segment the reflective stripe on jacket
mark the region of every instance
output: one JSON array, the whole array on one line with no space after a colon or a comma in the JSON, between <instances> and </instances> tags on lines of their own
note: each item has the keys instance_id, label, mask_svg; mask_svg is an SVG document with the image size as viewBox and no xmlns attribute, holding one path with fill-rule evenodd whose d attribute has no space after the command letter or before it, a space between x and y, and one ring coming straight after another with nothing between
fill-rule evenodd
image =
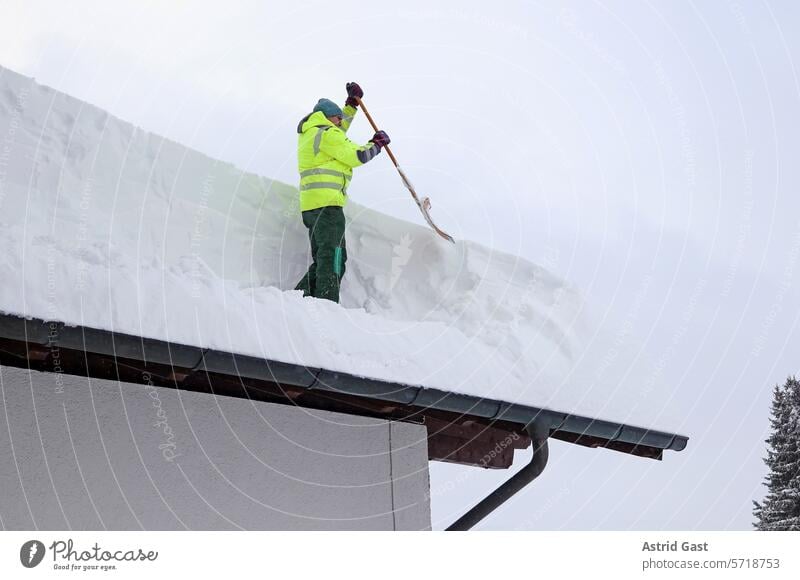
<instances>
[{"instance_id":1,"label":"reflective stripe on jacket","mask_svg":"<svg viewBox=\"0 0 800 580\"><path fill-rule=\"evenodd\" d=\"M300 173L300 210L307 211L328 206L344 206L346 202L346 193L352 174L352 169L363 164L375 157L380 150L371 142L364 146L360 146L350 141L345 134L358 110L353 106L344 106L341 128L337 127L327 119L321 111L314 112L301 120L298 126L298 169Z\"/></svg>"}]
</instances>

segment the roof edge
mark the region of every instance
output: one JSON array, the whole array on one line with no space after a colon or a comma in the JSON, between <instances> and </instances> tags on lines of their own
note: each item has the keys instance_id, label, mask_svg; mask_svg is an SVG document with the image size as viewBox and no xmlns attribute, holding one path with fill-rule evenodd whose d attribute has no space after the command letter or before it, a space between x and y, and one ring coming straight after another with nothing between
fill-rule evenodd
<instances>
[{"instance_id":1,"label":"roof edge","mask_svg":"<svg viewBox=\"0 0 800 580\"><path fill-rule=\"evenodd\" d=\"M270 360L246 355L187 345L111 331L4 313L0 313L0 338L51 347L57 347L185 369L200 370L232 376L271 381L282 385L335 392L406 405L458 413L490 420L500 420L526 427L535 420L540 421L549 429L552 437L592 447L606 447L637 455L659 456L662 450L683 451L689 442L687 436L515 403L450 392L428 387L408 385L356 376L347 373ZM637 453L637 447L653 450L647 453Z\"/></svg>"}]
</instances>

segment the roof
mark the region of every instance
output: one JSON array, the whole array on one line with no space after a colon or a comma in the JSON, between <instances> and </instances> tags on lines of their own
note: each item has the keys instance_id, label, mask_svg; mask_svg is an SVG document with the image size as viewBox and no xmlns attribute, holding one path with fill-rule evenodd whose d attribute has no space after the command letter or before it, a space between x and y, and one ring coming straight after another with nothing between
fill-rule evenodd
<instances>
[{"instance_id":1,"label":"roof","mask_svg":"<svg viewBox=\"0 0 800 580\"><path fill-rule=\"evenodd\" d=\"M295 404L323 404L322 398L347 397L351 405L375 404L380 412L432 421L433 414L446 415L440 431L469 443L457 447L457 457L489 428L505 425L498 438L537 412L551 416L555 433L588 444L630 445L627 428L615 436L617 424L675 432L683 427L685 413L663 373L652 373L645 345L632 349L635 336L626 325L617 331L612 315L597 322L581 292L552 271L558 261L544 248L526 248L527 258L466 239L444 245L429 228L360 205L350 198L346 209L351 260L339 304L306 298L293 288L309 267L308 232L299 218L297 188L241 169L134 126L102 110L0 67L0 92L25 109L20 117L16 105L0 112L0 130L16 127L3 200L1 312L31 319L57 319L59 327L85 328L88 335L108 330L118 350L86 358L105 357L95 368L75 368L77 373L101 373L121 356L126 368L150 362L125 358L126 345L144 337L171 343L170 351L184 351L179 345L194 345L188 362L213 367L214 352L234 353L241 365L256 368L246 384L262 389L285 368L281 386L292 390ZM183 368L182 380L163 384L184 389L204 389L199 371ZM603 418L606 422L590 421L593 429L605 424L611 432L593 440L576 417ZM400 399L342 393L375 384ZM224 369L214 374L215 385L238 378ZM36 366L46 371L47 352ZM53 145L42 153L42 139ZM433 408L453 404L456 411Z\"/></svg>"},{"instance_id":2,"label":"roof","mask_svg":"<svg viewBox=\"0 0 800 580\"><path fill-rule=\"evenodd\" d=\"M496 468L510 467L514 449L524 448L531 444L524 427L536 419L540 420L553 438L585 446L606 448L637 456L661 459L665 450L682 451L689 439L682 435L572 414L567 412L449 392L438 389L377 380L322 369L81 326L69 326L59 322L0 314L0 364L53 372L60 372L216 394L407 421L423 422L429 429L429 459ZM500 452L491 453L503 441Z\"/></svg>"}]
</instances>

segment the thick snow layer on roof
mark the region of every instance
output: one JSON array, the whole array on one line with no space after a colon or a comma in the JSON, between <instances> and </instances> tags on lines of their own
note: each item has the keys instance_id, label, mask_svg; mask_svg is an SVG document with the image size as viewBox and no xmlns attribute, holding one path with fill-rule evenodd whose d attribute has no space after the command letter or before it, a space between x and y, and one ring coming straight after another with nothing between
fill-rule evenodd
<instances>
[{"instance_id":1,"label":"thick snow layer on roof","mask_svg":"<svg viewBox=\"0 0 800 580\"><path fill-rule=\"evenodd\" d=\"M0 311L224 350L382 379L542 407L653 428L667 428L662 394L635 381L618 380L610 370L614 345L607 345L604 358L586 352L580 338L594 334L584 322L583 303L578 293L545 269L524 260L465 240L451 245L423 227L348 203L348 260L341 305L303 297L292 289L309 263L307 233L300 220L296 188L241 170L119 120L103 111L0 67L0 270ZM294 147L295 135L286 134L286 147Z\"/></svg>"}]
</instances>

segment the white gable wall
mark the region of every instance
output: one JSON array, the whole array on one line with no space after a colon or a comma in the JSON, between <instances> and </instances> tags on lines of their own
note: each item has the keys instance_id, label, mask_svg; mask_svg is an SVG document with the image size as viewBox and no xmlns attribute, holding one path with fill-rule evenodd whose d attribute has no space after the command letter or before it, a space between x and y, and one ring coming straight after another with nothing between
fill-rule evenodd
<instances>
[{"instance_id":1,"label":"white gable wall","mask_svg":"<svg viewBox=\"0 0 800 580\"><path fill-rule=\"evenodd\" d=\"M351 529L358 530L425 529L430 527L429 485L426 431L423 426L163 388L0 367L1 402L0 417L0 519L3 529L176 529Z\"/></svg>"}]
</instances>

